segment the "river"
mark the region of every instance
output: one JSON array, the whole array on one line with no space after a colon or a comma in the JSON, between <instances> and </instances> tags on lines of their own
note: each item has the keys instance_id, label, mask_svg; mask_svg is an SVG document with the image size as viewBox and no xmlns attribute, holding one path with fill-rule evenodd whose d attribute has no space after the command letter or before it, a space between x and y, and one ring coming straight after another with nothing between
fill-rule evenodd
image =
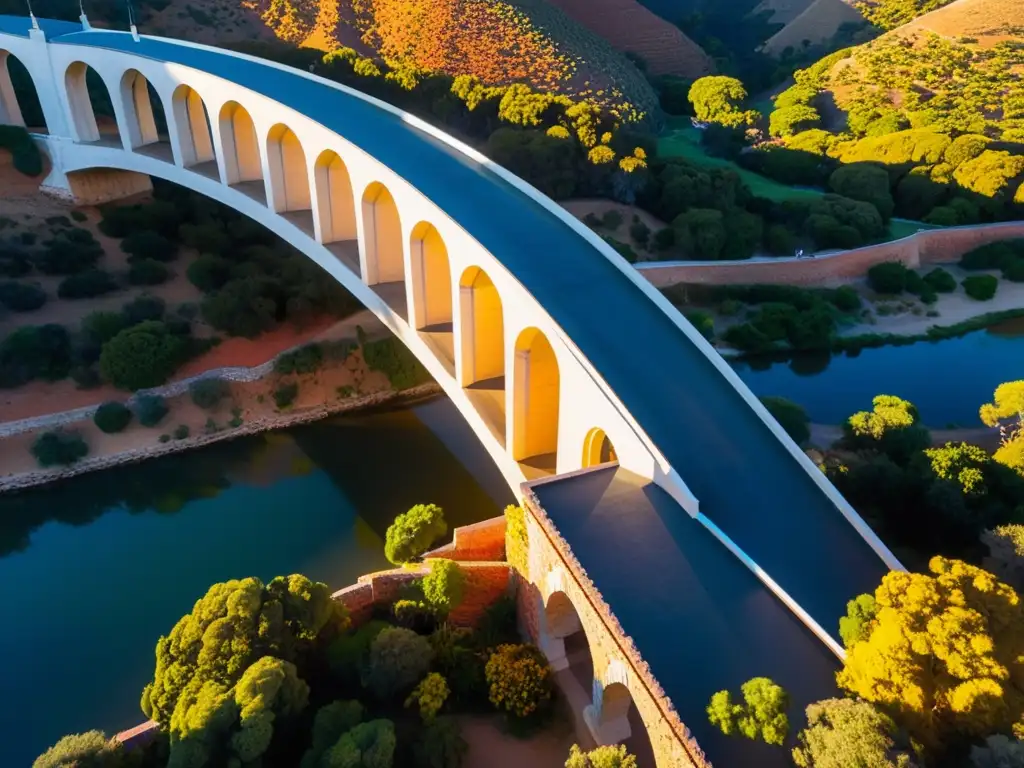
<instances>
[{"instance_id":1,"label":"river","mask_svg":"<svg viewBox=\"0 0 1024 768\"><path fill-rule=\"evenodd\" d=\"M995 387L1006 381L1024 379L1024 319L1015 319L955 339L867 349L852 354L799 356L786 360L756 359L736 360L731 364L757 396L776 395L789 399L805 408L812 422L838 425L856 411L870 409L872 398L878 394L896 395L915 403L924 423L933 428L982 426L977 412L980 404L991 401Z\"/></svg>"},{"instance_id":2,"label":"river","mask_svg":"<svg viewBox=\"0 0 1024 768\"><path fill-rule=\"evenodd\" d=\"M513 498L503 478L449 400L437 399L411 408L335 418L296 429L233 441L128 467L113 469L0 499L0 587L6 611L0 629L4 715L0 720L0 765L21 768L64 734L98 728L112 733L144 720L138 705L141 689L152 676L155 641L215 582L252 575L265 579L298 571L340 589L365 572L390 567L383 555L383 536L393 517L419 502L443 506L450 528L496 516Z\"/></svg>"}]
</instances>

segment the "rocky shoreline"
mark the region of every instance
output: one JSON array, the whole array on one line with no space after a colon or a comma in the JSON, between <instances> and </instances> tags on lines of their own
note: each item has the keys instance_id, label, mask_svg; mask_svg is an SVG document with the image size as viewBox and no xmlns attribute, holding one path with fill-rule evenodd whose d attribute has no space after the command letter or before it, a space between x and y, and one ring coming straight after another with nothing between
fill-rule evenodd
<instances>
[{"instance_id":1,"label":"rocky shoreline","mask_svg":"<svg viewBox=\"0 0 1024 768\"><path fill-rule=\"evenodd\" d=\"M143 448L87 458L69 466L33 470L0 478L0 493L17 491L100 470L201 447L217 442L301 425L344 413L350 413L386 405L410 403L442 393L442 389L435 381L402 391L382 391L363 396L325 403L318 406L253 419L235 428L227 428L214 433L160 443Z\"/></svg>"}]
</instances>

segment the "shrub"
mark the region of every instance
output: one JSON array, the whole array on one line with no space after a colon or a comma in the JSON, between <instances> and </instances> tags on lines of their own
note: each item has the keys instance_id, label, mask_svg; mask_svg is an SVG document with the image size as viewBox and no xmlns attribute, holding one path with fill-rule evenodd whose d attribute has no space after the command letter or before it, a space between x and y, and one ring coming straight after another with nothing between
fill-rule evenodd
<instances>
[{"instance_id":1,"label":"shrub","mask_svg":"<svg viewBox=\"0 0 1024 768\"><path fill-rule=\"evenodd\" d=\"M44 433L37 437L32 446L31 451L41 467L62 466L69 466L88 454L88 446L78 433L59 430L52 430Z\"/></svg>"},{"instance_id":2,"label":"shrub","mask_svg":"<svg viewBox=\"0 0 1024 768\"><path fill-rule=\"evenodd\" d=\"M70 213L71 218L75 221L80 223L86 221L88 217L83 211L77 210L72 210Z\"/></svg>"},{"instance_id":3,"label":"shrub","mask_svg":"<svg viewBox=\"0 0 1024 768\"><path fill-rule=\"evenodd\" d=\"M443 706L450 693L449 687L444 677L436 672L431 672L420 681L404 703L407 708L414 705L417 707L424 722L432 722Z\"/></svg>"},{"instance_id":4,"label":"shrub","mask_svg":"<svg viewBox=\"0 0 1024 768\"><path fill-rule=\"evenodd\" d=\"M801 768L845 768L849 766L863 766L867 768L913 768L915 764L908 751L896 751L897 726L891 719L867 702L835 698L812 703L806 709L808 727L798 735L799 746L792 753L794 763Z\"/></svg>"},{"instance_id":5,"label":"shrub","mask_svg":"<svg viewBox=\"0 0 1024 768\"><path fill-rule=\"evenodd\" d=\"M842 312L854 312L860 309L862 303L860 295L852 288L848 286L843 286L832 291L828 295L828 299L836 308Z\"/></svg>"},{"instance_id":6,"label":"shrub","mask_svg":"<svg viewBox=\"0 0 1024 768\"><path fill-rule=\"evenodd\" d=\"M786 712L789 696L783 689L768 678L760 677L751 679L742 685L743 704L734 702L728 690L719 691L712 696L707 711L710 722L727 735L739 734L753 740L760 739L769 744L780 745L784 743L789 726Z\"/></svg>"},{"instance_id":7,"label":"shrub","mask_svg":"<svg viewBox=\"0 0 1024 768\"><path fill-rule=\"evenodd\" d=\"M974 270L1003 269L1016 261L1019 257L1024 256L1024 241L1002 241L987 244L971 250L962 255L959 265L964 269Z\"/></svg>"},{"instance_id":8,"label":"shrub","mask_svg":"<svg viewBox=\"0 0 1024 768\"><path fill-rule=\"evenodd\" d=\"M70 337L65 327L55 324L48 324L39 326L22 326L0 341L0 388L16 387L38 378L50 381L59 380L67 376L71 369L72 350Z\"/></svg>"},{"instance_id":9,"label":"shrub","mask_svg":"<svg viewBox=\"0 0 1024 768\"><path fill-rule=\"evenodd\" d=\"M102 384L102 380L99 374L92 365L79 365L71 370L70 375L72 379L80 390L86 390L96 388Z\"/></svg>"},{"instance_id":10,"label":"shrub","mask_svg":"<svg viewBox=\"0 0 1024 768\"><path fill-rule=\"evenodd\" d=\"M10 150L12 157L12 163L15 169L26 176L35 177L40 175L43 170L43 161L41 152L24 126L8 125L1 125L0 130L0 147Z\"/></svg>"},{"instance_id":11,"label":"shrub","mask_svg":"<svg viewBox=\"0 0 1024 768\"><path fill-rule=\"evenodd\" d=\"M987 275L976 275L965 278L962 282L965 292L970 297L979 301L986 301L991 299L995 296L998 285L998 280L995 276Z\"/></svg>"},{"instance_id":12,"label":"shrub","mask_svg":"<svg viewBox=\"0 0 1024 768\"><path fill-rule=\"evenodd\" d=\"M414 747L415 768L460 768L468 751L468 743L462 738L458 722L451 717L439 717L427 723Z\"/></svg>"},{"instance_id":13,"label":"shrub","mask_svg":"<svg viewBox=\"0 0 1024 768\"><path fill-rule=\"evenodd\" d=\"M88 732L64 736L55 744L33 762L32 768L117 768L123 764L123 749L120 742L109 738L98 729Z\"/></svg>"},{"instance_id":14,"label":"shrub","mask_svg":"<svg viewBox=\"0 0 1024 768\"><path fill-rule=\"evenodd\" d=\"M313 373L321 368L324 358L324 350L322 345L314 343L280 355L275 362L274 368L275 372L283 375L294 374L306 374Z\"/></svg>"},{"instance_id":15,"label":"shrub","mask_svg":"<svg viewBox=\"0 0 1024 768\"><path fill-rule=\"evenodd\" d=\"M369 342L360 331L360 343L364 360L369 370L380 371L386 375L392 388L399 391L411 388L430 380L429 374L416 357L395 337L391 337Z\"/></svg>"},{"instance_id":16,"label":"shrub","mask_svg":"<svg viewBox=\"0 0 1024 768\"><path fill-rule=\"evenodd\" d=\"M877 292L884 294L900 294L907 288L908 274L909 270L900 262L887 262L872 266L868 271L867 276L870 287Z\"/></svg>"},{"instance_id":17,"label":"shrub","mask_svg":"<svg viewBox=\"0 0 1024 768\"><path fill-rule=\"evenodd\" d=\"M42 272L52 275L69 275L93 267L103 254L102 247L88 230L80 229L69 229L56 235L47 243L44 251L36 257L36 264Z\"/></svg>"},{"instance_id":18,"label":"shrub","mask_svg":"<svg viewBox=\"0 0 1024 768\"><path fill-rule=\"evenodd\" d=\"M675 230L671 227L665 227L655 232L653 240L654 249L658 251L664 251L673 247L676 241Z\"/></svg>"},{"instance_id":19,"label":"shrub","mask_svg":"<svg viewBox=\"0 0 1024 768\"><path fill-rule=\"evenodd\" d=\"M105 379L118 388L132 390L154 387L163 384L183 360L186 345L181 337L171 334L164 323L157 321L147 321L121 331L104 345L100 357L100 370Z\"/></svg>"},{"instance_id":20,"label":"shrub","mask_svg":"<svg viewBox=\"0 0 1024 768\"><path fill-rule=\"evenodd\" d=\"M46 303L47 297L46 293L37 285L8 281L0 282L0 304L12 311L19 312L27 312L35 310L41 307Z\"/></svg>"},{"instance_id":21,"label":"shrub","mask_svg":"<svg viewBox=\"0 0 1024 768\"><path fill-rule=\"evenodd\" d=\"M488 660L485 671L489 689L489 699L495 707L523 719L536 712L550 700L552 692L551 670L541 652L535 646L523 644L505 644L497 647Z\"/></svg>"},{"instance_id":22,"label":"shrub","mask_svg":"<svg viewBox=\"0 0 1024 768\"><path fill-rule=\"evenodd\" d=\"M805 410L797 404L782 397L769 396L759 398L771 415L775 418L790 437L799 445L805 445L810 438L809 418Z\"/></svg>"},{"instance_id":23,"label":"shrub","mask_svg":"<svg viewBox=\"0 0 1024 768\"><path fill-rule=\"evenodd\" d=\"M641 247L647 247L651 236L651 229L642 221L637 219L630 225L629 232L632 239Z\"/></svg>"},{"instance_id":24,"label":"shrub","mask_svg":"<svg viewBox=\"0 0 1024 768\"><path fill-rule=\"evenodd\" d=\"M121 247L122 251L130 255L131 259L151 259L160 262L170 261L176 258L178 246L159 233L151 231L137 231L128 235L122 240Z\"/></svg>"},{"instance_id":25,"label":"shrub","mask_svg":"<svg viewBox=\"0 0 1024 768\"><path fill-rule=\"evenodd\" d=\"M190 264L187 270L187 277L194 286L205 293L210 293L220 289L230 279L231 263L223 257L211 254L203 254Z\"/></svg>"},{"instance_id":26,"label":"shrub","mask_svg":"<svg viewBox=\"0 0 1024 768\"><path fill-rule=\"evenodd\" d=\"M32 271L32 260L24 253L7 247L4 251L0 251L0 276L15 278L23 277Z\"/></svg>"},{"instance_id":27,"label":"shrub","mask_svg":"<svg viewBox=\"0 0 1024 768\"><path fill-rule=\"evenodd\" d=\"M167 281L171 274L169 269L162 263L150 258L143 258L134 262L129 266L128 281L131 285L144 286L158 285Z\"/></svg>"},{"instance_id":28,"label":"shrub","mask_svg":"<svg viewBox=\"0 0 1024 768\"><path fill-rule=\"evenodd\" d=\"M388 560L397 565L406 563L419 558L432 546L435 541L448 533L443 511L439 506L431 504L420 504L413 507L407 512L398 516L386 532L385 553Z\"/></svg>"},{"instance_id":29,"label":"shrub","mask_svg":"<svg viewBox=\"0 0 1024 768\"><path fill-rule=\"evenodd\" d=\"M192 382L189 386L189 394L194 404L201 408L208 410L215 408L224 398L230 395L230 384L225 380L218 378L207 378Z\"/></svg>"},{"instance_id":30,"label":"shrub","mask_svg":"<svg viewBox=\"0 0 1024 768\"><path fill-rule=\"evenodd\" d=\"M935 268L923 276L924 282L934 291L940 293L950 293L955 291L957 286L955 278L948 272L941 268Z\"/></svg>"},{"instance_id":31,"label":"shrub","mask_svg":"<svg viewBox=\"0 0 1024 768\"><path fill-rule=\"evenodd\" d=\"M399 627L389 627L380 631L371 643L367 664L362 683L379 699L386 700L409 689L428 672L433 655L432 647L427 639L407 629Z\"/></svg>"},{"instance_id":32,"label":"shrub","mask_svg":"<svg viewBox=\"0 0 1024 768\"><path fill-rule=\"evenodd\" d=\"M159 320L163 318L166 307L164 300L158 297L149 295L143 295L125 304L121 309L126 325L130 326L150 320Z\"/></svg>"},{"instance_id":33,"label":"shrub","mask_svg":"<svg viewBox=\"0 0 1024 768\"><path fill-rule=\"evenodd\" d=\"M172 434L174 439L178 440L182 440L188 438L190 434L190 429L187 425L181 424L174 430Z\"/></svg>"},{"instance_id":34,"label":"shrub","mask_svg":"<svg viewBox=\"0 0 1024 768\"><path fill-rule=\"evenodd\" d=\"M277 407L281 409L288 407L294 402L298 394L298 383L293 383L282 385L273 391L272 395Z\"/></svg>"},{"instance_id":35,"label":"shrub","mask_svg":"<svg viewBox=\"0 0 1024 768\"><path fill-rule=\"evenodd\" d=\"M131 421L132 413L124 404L111 400L100 405L94 414L93 421L102 432L109 434L116 433L123 431Z\"/></svg>"},{"instance_id":36,"label":"shrub","mask_svg":"<svg viewBox=\"0 0 1024 768\"><path fill-rule=\"evenodd\" d=\"M169 409L164 398L159 395L142 395L136 398L135 405L135 412L140 424L146 427L153 427L159 424L168 413Z\"/></svg>"},{"instance_id":37,"label":"shrub","mask_svg":"<svg viewBox=\"0 0 1024 768\"><path fill-rule=\"evenodd\" d=\"M623 220L622 214L617 209L610 209L603 214L602 223L604 227L610 230L615 230L620 226Z\"/></svg>"},{"instance_id":38,"label":"shrub","mask_svg":"<svg viewBox=\"0 0 1024 768\"><path fill-rule=\"evenodd\" d=\"M87 270L71 275L62 280L58 287L58 296L63 299L91 298L109 293L118 289L117 280L110 273L97 269L87 269Z\"/></svg>"},{"instance_id":39,"label":"shrub","mask_svg":"<svg viewBox=\"0 0 1024 768\"><path fill-rule=\"evenodd\" d=\"M457 562L442 558L430 560L431 571L423 578L422 585L424 595L428 603L440 613L446 614L456 609L462 601L465 589L466 579L465 573Z\"/></svg>"},{"instance_id":40,"label":"shrub","mask_svg":"<svg viewBox=\"0 0 1024 768\"><path fill-rule=\"evenodd\" d=\"M403 599L395 602L392 606L392 613L396 625L406 628L421 634L427 634L433 631L437 623L437 616L432 607L421 601Z\"/></svg>"},{"instance_id":41,"label":"shrub","mask_svg":"<svg viewBox=\"0 0 1024 768\"><path fill-rule=\"evenodd\" d=\"M588 752L583 752L578 745L573 744L568 758L565 764L565 768L637 768L637 762L636 757L628 753L624 745L598 747Z\"/></svg>"},{"instance_id":42,"label":"shrub","mask_svg":"<svg viewBox=\"0 0 1024 768\"><path fill-rule=\"evenodd\" d=\"M332 674L336 676L341 684L348 686L358 686L369 655L371 645L379 633L390 626L386 621L372 620L352 631L333 640L327 650L327 660Z\"/></svg>"},{"instance_id":43,"label":"shrub","mask_svg":"<svg viewBox=\"0 0 1024 768\"><path fill-rule=\"evenodd\" d=\"M710 340L714 337L714 320L709 314L699 311L687 312L685 317L701 335Z\"/></svg>"},{"instance_id":44,"label":"shrub","mask_svg":"<svg viewBox=\"0 0 1024 768\"><path fill-rule=\"evenodd\" d=\"M334 746L340 737L360 723L364 716L364 709L360 702L353 700L339 700L320 708L317 712L313 723L311 745L301 760L301 768L321 768L323 755Z\"/></svg>"}]
</instances>

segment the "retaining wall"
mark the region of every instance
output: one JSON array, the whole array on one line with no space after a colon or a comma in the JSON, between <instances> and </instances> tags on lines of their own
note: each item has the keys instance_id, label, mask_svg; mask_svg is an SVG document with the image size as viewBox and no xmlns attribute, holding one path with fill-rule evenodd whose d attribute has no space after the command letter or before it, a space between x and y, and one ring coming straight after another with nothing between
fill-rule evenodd
<instances>
[{"instance_id":1,"label":"retaining wall","mask_svg":"<svg viewBox=\"0 0 1024 768\"><path fill-rule=\"evenodd\" d=\"M438 557L465 562L478 561L505 561L505 539L506 521L503 515L474 524L456 528L452 543L428 552L427 557Z\"/></svg>"}]
</instances>

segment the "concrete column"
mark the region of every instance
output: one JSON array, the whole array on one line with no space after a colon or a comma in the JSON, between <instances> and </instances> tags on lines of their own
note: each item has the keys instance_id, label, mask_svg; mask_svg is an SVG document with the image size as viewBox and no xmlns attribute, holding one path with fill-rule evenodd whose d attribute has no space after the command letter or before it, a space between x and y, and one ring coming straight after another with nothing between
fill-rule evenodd
<instances>
[{"instance_id":1,"label":"concrete column","mask_svg":"<svg viewBox=\"0 0 1024 768\"><path fill-rule=\"evenodd\" d=\"M475 374L475 364L476 330L474 320L474 307L475 293L472 287L459 284L459 306L458 321L455 328L456 358L456 368L457 378L463 388L473 382Z\"/></svg>"},{"instance_id":2,"label":"concrete column","mask_svg":"<svg viewBox=\"0 0 1024 768\"><path fill-rule=\"evenodd\" d=\"M593 681L592 703L584 709L584 720L592 736L599 746L614 745L626 740L631 736L631 729L628 719L628 707L630 702L627 697L624 708L616 703L616 707L606 706L604 685L596 677ZM628 693L623 694L628 697Z\"/></svg>"},{"instance_id":3,"label":"concrete column","mask_svg":"<svg viewBox=\"0 0 1024 768\"><path fill-rule=\"evenodd\" d=\"M52 135L73 138L69 116L64 95L64 71L56 72L51 61L49 47L46 42L45 33L39 29L31 29L28 36L33 43L24 50L24 55L19 56L33 80L47 126L48 133Z\"/></svg>"},{"instance_id":4,"label":"concrete column","mask_svg":"<svg viewBox=\"0 0 1024 768\"><path fill-rule=\"evenodd\" d=\"M517 461L529 457L528 446L528 431L530 423L529 413L530 401L531 349L515 350L513 358L513 374L511 395L512 405L507 414L506 434L511 436L510 446L512 458Z\"/></svg>"}]
</instances>

